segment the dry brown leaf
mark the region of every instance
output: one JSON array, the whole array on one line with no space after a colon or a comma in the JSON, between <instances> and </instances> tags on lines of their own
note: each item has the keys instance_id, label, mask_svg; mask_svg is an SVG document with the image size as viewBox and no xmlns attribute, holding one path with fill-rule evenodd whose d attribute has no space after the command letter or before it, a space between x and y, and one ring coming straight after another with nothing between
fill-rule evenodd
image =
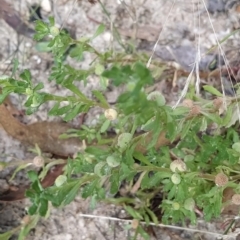
<instances>
[{"instance_id":1,"label":"dry brown leaf","mask_svg":"<svg viewBox=\"0 0 240 240\"><path fill-rule=\"evenodd\" d=\"M0 195L0 202L5 202L16 201L21 200L25 198L25 191L30 187L28 186L22 186L15 189L11 189L11 188L7 191ZM41 183L43 188L49 187L49 186L53 185L57 177L61 174L62 174L63 167L66 165L64 164L60 165L58 165L51 169L48 173L44 179Z\"/></svg>"},{"instance_id":2,"label":"dry brown leaf","mask_svg":"<svg viewBox=\"0 0 240 240\"><path fill-rule=\"evenodd\" d=\"M36 143L42 151L51 153L60 156L69 156L81 150L82 143L79 139L75 138L63 139L59 139L59 136L67 131L71 127L67 124L56 122L49 122L45 121L41 122L37 122L30 125L25 125L21 123L16 119L12 115L2 103L0 106L0 123L6 132L11 136L16 139L20 141L24 144L34 146Z\"/></svg>"}]
</instances>

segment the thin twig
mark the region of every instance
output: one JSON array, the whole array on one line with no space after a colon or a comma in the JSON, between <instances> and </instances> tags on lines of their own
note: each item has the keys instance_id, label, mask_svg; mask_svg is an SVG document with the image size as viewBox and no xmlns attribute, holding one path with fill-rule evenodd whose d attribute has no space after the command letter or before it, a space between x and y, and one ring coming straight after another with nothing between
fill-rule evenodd
<instances>
[{"instance_id":1,"label":"thin twig","mask_svg":"<svg viewBox=\"0 0 240 240\"><path fill-rule=\"evenodd\" d=\"M154 226L166 228L172 228L174 229L187 231L192 232L198 232L200 233L213 235L218 237L222 237L224 235L222 234L216 233L214 232L206 231L195 229L182 227L170 225L159 224L149 223L149 225ZM132 223L132 220L118 218L114 217L104 216L95 215L87 214L79 214L79 216L87 218L99 219L106 220L116 221L121 222ZM147 225L146 222L141 222L143 221L139 222L144 225Z\"/></svg>"}]
</instances>

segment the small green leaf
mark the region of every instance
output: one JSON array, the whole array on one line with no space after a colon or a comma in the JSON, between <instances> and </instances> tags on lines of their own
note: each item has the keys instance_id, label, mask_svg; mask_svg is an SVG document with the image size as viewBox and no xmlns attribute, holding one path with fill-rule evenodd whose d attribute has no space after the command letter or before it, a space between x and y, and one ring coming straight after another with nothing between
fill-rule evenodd
<instances>
[{"instance_id":1,"label":"small green leaf","mask_svg":"<svg viewBox=\"0 0 240 240\"><path fill-rule=\"evenodd\" d=\"M65 121L69 121L76 117L81 111L82 107L82 104L78 104L74 106L71 110L72 111L70 111L64 116L63 120Z\"/></svg>"},{"instance_id":2,"label":"small green leaf","mask_svg":"<svg viewBox=\"0 0 240 240\"><path fill-rule=\"evenodd\" d=\"M150 166L155 166L150 162L148 162L150 161L146 158L147 157L142 154L143 153L138 152L134 152L134 153L133 157L138 160L142 162L142 163L147 165Z\"/></svg>"},{"instance_id":3,"label":"small green leaf","mask_svg":"<svg viewBox=\"0 0 240 240\"><path fill-rule=\"evenodd\" d=\"M77 182L69 192L68 191L64 199L63 203L64 205L68 205L69 203L73 201L77 194L78 194L80 186L81 186L81 181Z\"/></svg>"},{"instance_id":4,"label":"small green leaf","mask_svg":"<svg viewBox=\"0 0 240 240\"><path fill-rule=\"evenodd\" d=\"M44 87L43 83L38 83L33 89L33 91L38 91L44 88Z\"/></svg>"},{"instance_id":5,"label":"small green leaf","mask_svg":"<svg viewBox=\"0 0 240 240\"><path fill-rule=\"evenodd\" d=\"M54 17L50 16L49 19L50 26L54 26L55 24L55 22Z\"/></svg>"},{"instance_id":6,"label":"small green leaf","mask_svg":"<svg viewBox=\"0 0 240 240\"><path fill-rule=\"evenodd\" d=\"M154 212L148 208L145 208L147 212L151 217L151 218L154 223L154 224L158 225L158 220Z\"/></svg>"},{"instance_id":7,"label":"small green leaf","mask_svg":"<svg viewBox=\"0 0 240 240\"><path fill-rule=\"evenodd\" d=\"M126 211L135 219L142 220L143 218L141 214L136 210L133 208L129 206L125 206Z\"/></svg>"},{"instance_id":8,"label":"small green leaf","mask_svg":"<svg viewBox=\"0 0 240 240\"><path fill-rule=\"evenodd\" d=\"M105 25L104 24L100 24L97 29L95 33L91 39L93 39L102 34L105 30Z\"/></svg>"},{"instance_id":9,"label":"small green leaf","mask_svg":"<svg viewBox=\"0 0 240 240\"><path fill-rule=\"evenodd\" d=\"M109 180L111 183L110 192L111 194L115 194L119 191L120 183L119 178L119 174L115 172L116 173L112 174Z\"/></svg>"},{"instance_id":10,"label":"small green leaf","mask_svg":"<svg viewBox=\"0 0 240 240\"><path fill-rule=\"evenodd\" d=\"M35 204L33 204L33 205L29 207L28 212L29 215L33 215L37 212L38 206Z\"/></svg>"},{"instance_id":11,"label":"small green leaf","mask_svg":"<svg viewBox=\"0 0 240 240\"><path fill-rule=\"evenodd\" d=\"M58 101L48 113L49 116L52 116L57 115L57 114L60 104Z\"/></svg>"},{"instance_id":12,"label":"small green leaf","mask_svg":"<svg viewBox=\"0 0 240 240\"><path fill-rule=\"evenodd\" d=\"M19 62L17 58L14 58L13 61L13 65L12 76L15 74L18 68L19 64Z\"/></svg>"},{"instance_id":13,"label":"small green leaf","mask_svg":"<svg viewBox=\"0 0 240 240\"><path fill-rule=\"evenodd\" d=\"M103 94L99 91L95 90L92 91L92 92L95 97L99 100L102 105L103 108L109 108L109 105L106 99Z\"/></svg>"},{"instance_id":14,"label":"small green leaf","mask_svg":"<svg viewBox=\"0 0 240 240\"><path fill-rule=\"evenodd\" d=\"M35 46L36 50L39 52L50 52L51 50L51 48L49 46L49 42L44 41L46 42L38 42Z\"/></svg>"},{"instance_id":15,"label":"small green leaf","mask_svg":"<svg viewBox=\"0 0 240 240\"><path fill-rule=\"evenodd\" d=\"M99 181L97 180L95 180L91 182L85 186L82 190L82 197L85 198L89 197L90 196L94 196L98 187Z\"/></svg>"},{"instance_id":16,"label":"small green leaf","mask_svg":"<svg viewBox=\"0 0 240 240\"><path fill-rule=\"evenodd\" d=\"M103 124L101 127L100 132L102 133L106 132L106 131L109 127L111 123L111 122L112 121L107 119Z\"/></svg>"},{"instance_id":17,"label":"small green leaf","mask_svg":"<svg viewBox=\"0 0 240 240\"><path fill-rule=\"evenodd\" d=\"M48 210L48 201L45 199L41 199L40 202L39 212L40 216L44 217L46 214Z\"/></svg>"},{"instance_id":18,"label":"small green leaf","mask_svg":"<svg viewBox=\"0 0 240 240\"><path fill-rule=\"evenodd\" d=\"M38 41L44 38L47 34L47 32L45 33L46 32L42 33L36 33L34 36L34 40Z\"/></svg>"},{"instance_id":19,"label":"small green leaf","mask_svg":"<svg viewBox=\"0 0 240 240\"><path fill-rule=\"evenodd\" d=\"M25 70L20 74L20 78L24 80L29 83L31 83L31 75L29 70Z\"/></svg>"},{"instance_id":20,"label":"small green leaf","mask_svg":"<svg viewBox=\"0 0 240 240\"><path fill-rule=\"evenodd\" d=\"M214 113L202 112L202 114L206 117L219 125L223 124L222 123L222 119L219 115Z\"/></svg>"},{"instance_id":21,"label":"small green leaf","mask_svg":"<svg viewBox=\"0 0 240 240\"><path fill-rule=\"evenodd\" d=\"M231 120L233 113L233 106L231 105L229 106L228 106L225 116L223 118L223 126L229 125L228 124Z\"/></svg>"},{"instance_id":22,"label":"small green leaf","mask_svg":"<svg viewBox=\"0 0 240 240\"><path fill-rule=\"evenodd\" d=\"M64 106L58 109L55 115L61 115L65 114L71 110L72 106L70 104L66 106Z\"/></svg>"},{"instance_id":23,"label":"small green leaf","mask_svg":"<svg viewBox=\"0 0 240 240\"><path fill-rule=\"evenodd\" d=\"M222 93L217 90L217 89L210 85L206 85L202 87L204 88L204 90L210 93L219 97L222 97L224 95Z\"/></svg>"},{"instance_id":24,"label":"small green leaf","mask_svg":"<svg viewBox=\"0 0 240 240\"><path fill-rule=\"evenodd\" d=\"M32 181L30 182L36 182L34 181L38 180L38 176L36 172L32 170L30 170L29 172L28 170L27 176L28 174L28 178Z\"/></svg>"}]
</instances>

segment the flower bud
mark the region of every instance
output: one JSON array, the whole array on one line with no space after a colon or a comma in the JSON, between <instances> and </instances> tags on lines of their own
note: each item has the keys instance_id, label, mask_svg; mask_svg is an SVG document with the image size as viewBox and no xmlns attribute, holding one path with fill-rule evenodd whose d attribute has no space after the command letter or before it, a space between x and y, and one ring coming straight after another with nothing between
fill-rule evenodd
<instances>
[{"instance_id":1,"label":"flower bud","mask_svg":"<svg viewBox=\"0 0 240 240\"><path fill-rule=\"evenodd\" d=\"M120 160L119 156L115 155L111 155L109 156L108 156L106 160L107 164L111 167L116 167L120 165L121 158Z\"/></svg>"},{"instance_id":2,"label":"flower bud","mask_svg":"<svg viewBox=\"0 0 240 240\"><path fill-rule=\"evenodd\" d=\"M191 107L190 112L189 111L190 116L195 116L199 115L201 111L201 107L197 105L195 105Z\"/></svg>"},{"instance_id":3,"label":"flower bud","mask_svg":"<svg viewBox=\"0 0 240 240\"><path fill-rule=\"evenodd\" d=\"M178 202L174 202L172 205L173 209L175 210L179 210L180 208L180 204Z\"/></svg>"},{"instance_id":4,"label":"flower bud","mask_svg":"<svg viewBox=\"0 0 240 240\"><path fill-rule=\"evenodd\" d=\"M104 114L107 119L110 120L115 120L117 117L117 111L114 109L110 109L112 108L105 110Z\"/></svg>"},{"instance_id":5,"label":"flower bud","mask_svg":"<svg viewBox=\"0 0 240 240\"><path fill-rule=\"evenodd\" d=\"M129 133L121 133L118 137L117 145L121 150L125 150L130 142L132 138L132 135Z\"/></svg>"},{"instance_id":6,"label":"flower bud","mask_svg":"<svg viewBox=\"0 0 240 240\"><path fill-rule=\"evenodd\" d=\"M50 27L50 33L53 37L57 37L55 36L59 35L59 28L55 27L57 26L54 26Z\"/></svg>"},{"instance_id":7,"label":"flower bud","mask_svg":"<svg viewBox=\"0 0 240 240\"><path fill-rule=\"evenodd\" d=\"M164 106L166 102L166 101L163 95L158 91L153 91L155 92L151 92L147 97L147 99L151 101L156 101L158 105L159 106Z\"/></svg>"},{"instance_id":8,"label":"flower bud","mask_svg":"<svg viewBox=\"0 0 240 240\"><path fill-rule=\"evenodd\" d=\"M195 207L195 202L193 198L189 198L187 199L186 199L184 203L184 207L186 210L193 211Z\"/></svg>"},{"instance_id":9,"label":"flower bud","mask_svg":"<svg viewBox=\"0 0 240 240\"><path fill-rule=\"evenodd\" d=\"M215 108L216 109L220 109L223 105L223 99L221 98L217 98L213 100L213 105Z\"/></svg>"},{"instance_id":10,"label":"flower bud","mask_svg":"<svg viewBox=\"0 0 240 240\"><path fill-rule=\"evenodd\" d=\"M181 176L177 173L174 173L171 177L171 181L176 185L180 184L181 180Z\"/></svg>"},{"instance_id":11,"label":"flower bud","mask_svg":"<svg viewBox=\"0 0 240 240\"><path fill-rule=\"evenodd\" d=\"M55 183L55 185L58 187L62 186L67 180L67 177L64 175L60 175L56 178Z\"/></svg>"},{"instance_id":12,"label":"flower bud","mask_svg":"<svg viewBox=\"0 0 240 240\"><path fill-rule=\"evenodd\" d=\"M36 167L43 167L45 162L44 163L44 158L41 156L36 156L35 158L34 156L33 163Z\"/></svg>"},{"instance_id":13,"label":"flower bud","mask_svg":"<svg viewBox=\"0 0 240 240\"><path fill-rule=\"evenodd\" d=\"M181 160L179 158L178 160L174 160L172 163L171 161L170 168L172 172L176 172L177 170L181 172L183 172L187 170L186 164Z\"/></svg>"},{"instance_id":14,"label":"flower bud","mask_svg":"<svg viewBox=\"0 0 240 240\"><path fill-rule=\"evenodd\" d=\"M240 205L240 194L234 194L232 197L232 203L236 205Z\"/></svg>"},{"instance_id":15,"label":"flower bud","mask_svg":"<svg viewBox=\"0 0 240 240\"><path fill-rule=\"evenodd\" d=\"M220 187L226 185L228 183L228 179L227 175L226 175L223 173L218 173L215 177L215 184Z\"/></svg>"},{"instance_id":16,"label":"flower bud","mask_svg":"<svg viewBox=\"0 0 240 240\"><path fill-rule=\"evenodd\" d=\"M22 225L26 226L29 222L30 222L31 218L29 215L25 215L22 219L21 221Z\"/></svg>"},{"instance_id":17,"label":"flower bud","mask_svg":"<svg viewBox=\"0 0 240 240\"><path fill-rule=\"evenodd\" d=\"M193 106L193 101L190 99L184 99L182 103L182 106L189 108L192 108Z\"/></svg>"},{"instance_id":18,"label":"flower bud","mask_svg":"<svg viewBox=\"0 0 240 240\"><path fill-rule=\"evenodd\" d=\"M133 229L137 229L139 225L139 220L135 219L133 219L131 223L132 230Z\"/></svg>"}]
</instances>

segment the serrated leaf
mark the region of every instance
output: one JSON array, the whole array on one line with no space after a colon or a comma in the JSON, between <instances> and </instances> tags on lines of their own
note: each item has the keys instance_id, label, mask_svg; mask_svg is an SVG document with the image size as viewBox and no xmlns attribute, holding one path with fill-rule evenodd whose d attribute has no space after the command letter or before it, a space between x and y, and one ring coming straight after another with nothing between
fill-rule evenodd
<instances>
[{"instance_id":1,"label":"serrated leaf","mask_svg":"<svg viewBox=\"0 0 240 240\"><path fill-rule=\"evenodd\" d=\"M49 116L52 116L57 115L57 112L59 108L60 104L58 101L48 113Z\"/></svg>"},{"instance_id":2,"label":"serrated leaf","mask_svg":"<svg viewBox=\"0 0 240 240\"><path fill-rule=\"evenodd\" d=\"M63 202L64 205L68 205L69 203L73 201L77 194L78 194L81 183L80 181L76 183L74 187L73 185L73 187L67 194Z\"/></svg>"},{"instance_id":3,"label":"serrated leaf","mask_svg":"<svg viewBox=\"0 0 240 240\"><path fill-rule=\"evenodd\" d=\"M192 125L193 120L192 119L187 121L186 121L182 128L180 133L181 135L181 139L184 139L189 131L189 130Z\"/></svg>"},{"instance_id":4,"label":"serrated leaf","mask_svg":"<svg viewBox=\"0 0 240 240\"><path fill-rule=\"evenodd\" d=\"M142 215L136 210L133 208L129 206L125 206L125 209L134 219L141 220L143 219Z\"/></svg>"},{"instance_id":5,"label":"serrated leaf","mask_svg":"<svg viewBox=\"0 0 240 240\"><path fill-rule=\"evenodd\" d=\"M130 66L131 65L127 65L120 68L114 66L109 70L105 70L102 75L103 76L110 79L113 79L113 84L116 86L118 86L124 83L127 83L129 79L132 74L132 70Z\"/></svg>"},{"instance_id":6,"label":"serrated leaf","mask_svg":"<svg viewBox=\"0 0 240 240\"><path fill-rule=\"evenodd\" d=\"M237 120L238 120L240 119L238 106L236 104L233 108L233 109L230 121L226 125L225 127L228 128L235 124Z\"/></svg>"},{"instance_id":7,"label":"serrated leaf","mask_svg":"<svg viewBox=\"0 0 240 240\"><path fill-rule=\"evenodd\" d=\"M150 162L148 162L150 161L146 158L147 157L142 154L143 153L138 152L134 152L133 157L138 160L142 162L142 163L147 165L150 166L155 166Z\"/></svg>"},{"instance_id":8,"label":"serrated leaf","mask_svg":"<svg viewBox=\"0 0 240 240\"><path fill-rule=\"evenodd\" d=\"M215 113L214 115L214 113L212 114L213 113L202 112L203 115L213 121L213 122L218 124L219 125L223 124L222 123L222 118L220 118L220 116Z\"/></svg>"},{"instance_id":9,"label":"serrated leaf","mask_svg":"<svg viewBox=\"0 0 240 240\"><path fill-rule=\"evenodd\" d=\"M62 107L57 110L56 115L61 115L65 114L71 110L72 106L71 105L67 105L67 106Z\"/></svg>"},{"instance_id":10,"label":"serrated leaf","mask_svg":"<svg viewBox=\"0 0 240 240\"><path fill-rule=\"evenodd\" d=\"M82 107L82 104L78 104L74 106L71 110L72 111L70 111L64 116L63 120L65 121L69 121L76 117L81 111Z\"/></svg>"},{"instance_id":11,"label":"serrated leaf","mask_svg":"<svg viewBox=\"0 0 240 240\"><path fill-rule=\"evenodd\" d=\"M175 116L179 115L183 115L184 114L189 113L189 108L181 106L180 106L176 108L171 112L171 115Z\"/></svg>"},{"instance_id":12,"label":"serrated leaf","mask_svg":"<svg viewBox=\"0 0 240 240\"><path fill-rule=\"evenodd\" d=\"M95 90L92 91L92 92L97 99L99 100L102 105L103 108L109 108L109 105L106 99L103 94L99 91Z\"/></svg>"},{"instance_id":13,"label":"serrated leaf","mask_svg":"<svg viewBox=\"0 0 240 240\"><path fill-rule=\"evenodd\" d=\"M207 85L203 86L204 90L216 96L221 97L223 96L223 94L217 90L217 89L210 85Z\"/></svg>"},{"instance_id":14,"label":"serrated leaf","mask_svg":"<svg viewBox=\"0 0 240 240\"><path fill-rule=\"evenodd\" d=\"M154 223L154 224L158 225L158 220L154 212L148 208L145 208L145 209L150 216L152 220Z\"/></svg>"},{"instance_id":15,"label":"serrated leaf","mask_svg":"<svg viewBox=\"0 0 240 240\"><path fill-rule=\"evenodd\" d=\"M33 91L38 91L44 88L44 87L43 83L38 83L33 89Z\"/></svg>"},{"instance_id":16,"label":"serrated leaf","mask_svg":"<svg viewBox=\"0 0 240 240\"><path fill-rule=\"evenodd\" d=\"M83 186L82 192L81 194L83 198L88 198L86 197L92 196L94 195L97 187L99 183L99 180L95 180L91 182L84 187Z\"/></svg>"}]
</instances>

